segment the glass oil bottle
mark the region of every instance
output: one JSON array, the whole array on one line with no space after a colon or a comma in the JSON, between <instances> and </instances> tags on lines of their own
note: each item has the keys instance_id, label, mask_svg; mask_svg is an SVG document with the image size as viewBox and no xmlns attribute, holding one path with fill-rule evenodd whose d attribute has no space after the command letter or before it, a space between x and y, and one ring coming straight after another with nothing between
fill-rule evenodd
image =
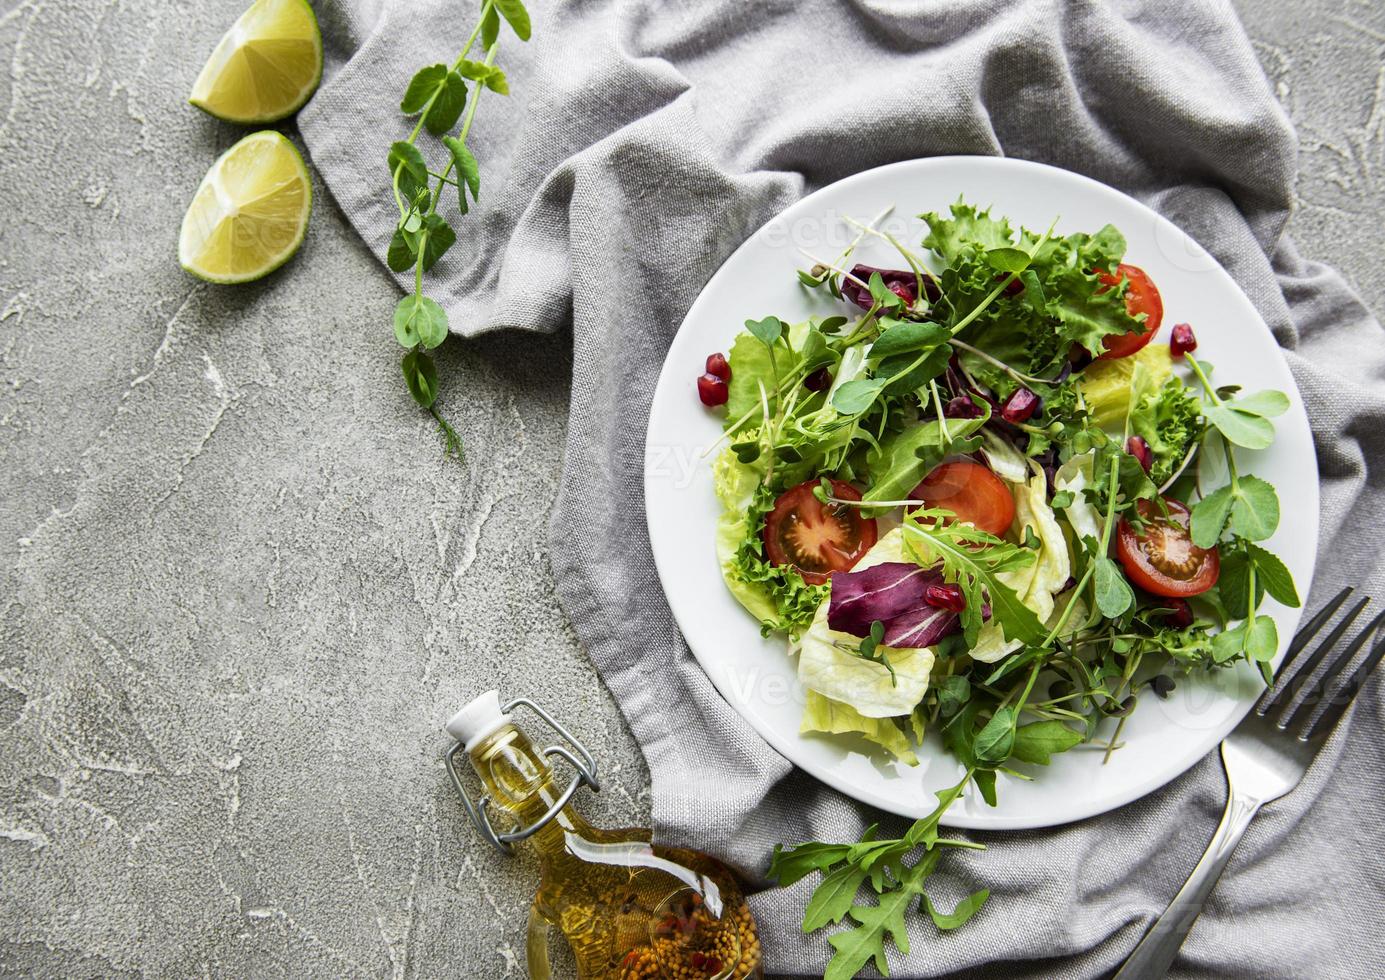
<instances>
[{"instance_id":1,"label":"glass oil bottle","mask_svg":"<svg viewBox=\"0 0 1385 980\"><path fill-rule=\"evenodd\" d=\"M591 826L571 805L572 796L583 783L599 790L593 757L563 727L532 701L522 698L501 705L496 691L476 697L447 723L446 729L457 741L447 753L447 767L476 828L494 847L509 855L518 841L528 841L540 857L541 879L530 914L527 953L531 980L550 980L548 944L551 928L559 930L573 951L580 980L743 980L763 977L759 943L750 910L731 871L703 852L651 844L651 831L640 829L607 830ZM577 754L558 744L539 750L508 713L521 706L529 709L571 744ZM477 803L469 796L458 764L461 754L467 757L486 790ZM562 789L549 761L560 758L576 769L576 776ZM491 824L490 808L503 812L518 829L498 833Z\"/></svg>"}]
</instances>

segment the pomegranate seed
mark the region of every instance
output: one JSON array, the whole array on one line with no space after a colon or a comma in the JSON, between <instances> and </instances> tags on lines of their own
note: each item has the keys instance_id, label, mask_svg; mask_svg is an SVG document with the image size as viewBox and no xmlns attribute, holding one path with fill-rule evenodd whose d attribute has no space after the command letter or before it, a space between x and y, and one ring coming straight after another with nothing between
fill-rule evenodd
<instances>
[{"instance_id":1,"label":"pomegranate seed","mask_svg":"<svg viewBox=\"0 0 1385 980\"><path fill-rule=\"evenodd\" d=\"M1190 605L1184 599L1178 598L1161 599L1161 605L1169 609L1164 618L1165 624L1173 628L1182 629L1192 625L1194 618Z\"/></svg>"},{"instance_id":2,"label":"pomegranate seed","mask_svg":"<svg viewBox=\"0 0 1385 980\"><path fill-rule=\"evenodd\" d=\"M712 956L707 958L705 968L709 974L714 975L719 974L723 968L723 964L719 957Z\"/></svg>"},{"instance_id":3,"label":"pomegranate seed","mask_svg":"<svg viewBox=\"0 0 1385 980\"><path fill-rule=\"evenodd\" d=\"M1170 352L1173 357L1180 357L1195 350L1198 345L1193 329L1190 324L1182 323L1173 326L1170 347Z\"/></svg>"},{"instance_id":4,"label":"pomegranate seed","mask_svg":"<svg viewBox=\"0 0 1385 980\"><path fill-rule=\"evenodd\" d=\"M924 597L929 604L955 613L959 613L966 609L966 599L960 588L956 584L936 583L926 587Z\"/></svg>"},{"instance_id":5,"label":"pomegranate seed","mask_svg":"<svg viewBox=\"0 0 1385 980\"><path fill-rule=\"evenodd\" d=\"M723 353L717 352L708 356L705 367L706 373L713 375L726 382L730 381L732 376L729 364Z\"/></svg>"},{"instance_id":6,"label":"pomegranate seed","mask_svg":"<svg viewBox=\"0 0 1385 980\"><path fill-rule=\"evenodd\" d=\"M1004 290L1003 295L1010 297L1016 296L1024 291L1025 287L1018 277L1008 282ZM1008 274L1002 273L995 276L995 281L1006 279Z\"/></svg>"},{"instance_id":7,"label":"pomegranate seed","mask_svg":"<svg viewBox=\"0 0 1385 980\"><path fill-rule=\"evenodd\" d=\"M1001 415L1004 420L1013 424L1017 424L1027 421L1039 407L1039 398L1035 393L1026 388L1021 387L1016 389L1005 402L1001 410Z\"/></svg>"},{"instance_id":8,"label":"pomegranate seed","mask_svg":"<svg viewBox=\"0 0 1385 980\"><path fill-rule=\"evenodd\" d=\"M1137 435L1129 437L1126 444L1126 451L1137 459L1146 473L1150 472L1153 462L1152 453L1145 439Z\"/></svg>"},{"instance_id":9,"label":"pomegranate seed","mask_svg":"<svg viewBox=\"0 0 1385 980\"><path fill-rule=\"evenodd\" d=\"M697 379L698 394L703 404L709 407L723 406L727 402L729 395L729 388L725 380L710 373L705 373Z\"/></svg>"},{"instance_id":10,"label":"pomegranate seed","mask_svg":"<svg viewBox=\"0 0 1385 980\"><path fill-rule=\"evenodd\" d=\"M804 386L809 390L813 392L818 392L824 390L829 387L833 379L831 374L825 366L809 374L804 380Z\"/></svg>"},{"instance_id":11,"label":"pomegranate seed","mask_svg":"<svg viewBox=\"0 0 1385 980\"><path fill-rule=\"evenodd\" d=\"M697 951L691 954L691 963L694 968L701 970L706 967L708 958L702 951Z\"/></svg>"}]
</instances>

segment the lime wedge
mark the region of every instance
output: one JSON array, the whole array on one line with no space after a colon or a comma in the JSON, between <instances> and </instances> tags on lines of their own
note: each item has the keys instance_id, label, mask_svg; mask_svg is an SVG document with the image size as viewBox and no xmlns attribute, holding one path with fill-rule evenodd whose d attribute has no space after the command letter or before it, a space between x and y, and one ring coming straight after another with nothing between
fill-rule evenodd
<instances>
[{"instance_id":1,"label":"lime wedge","mask_svg":"<svg viewBox=\"0 0 1385 980\"><path fill-rule=\"evenodd\" d=\"M306 0L256 0L220 41L195 82L189 102L217 118L234 123L269 123L291 115L307 101L320 81L323 62L322 43L316 16Z\"/></svg>"},{"instance_id":2,"label":"lime wedge","mask_svg":"<svg viewBox=\"0 0 1385 980\"><path fill-rule=\"evenodd\" d=\"M179 238L179 260L184 269L197 277L216 283L235 283L257 279L276 269L294 254L304 238L311 208L311 186L308 171L298 151L286 137L275 131L260 131L243 138L217 160L202 181L184 218Z\"/></svg>"}]
</instances>

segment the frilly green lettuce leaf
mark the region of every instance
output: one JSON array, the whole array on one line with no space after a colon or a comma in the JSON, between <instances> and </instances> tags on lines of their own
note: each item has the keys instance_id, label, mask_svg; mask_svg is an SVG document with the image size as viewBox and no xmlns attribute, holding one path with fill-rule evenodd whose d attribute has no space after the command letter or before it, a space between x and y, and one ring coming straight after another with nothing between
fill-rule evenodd
<instances>
[{"instance_id":1,"label":"frilly green lettuce leaf","mask_svg":"<svg viewBox=\"0 0 1385 980\"><path fill-rule=\"evenodd\" d=\"M883 747L901 762L911 766L917 765L918 761L905 734L895 722L888 718L869 718L862 715L849 705L836 701L813 690L808 690L799 733L855 734Z\"/></svg>"}]
</instances>

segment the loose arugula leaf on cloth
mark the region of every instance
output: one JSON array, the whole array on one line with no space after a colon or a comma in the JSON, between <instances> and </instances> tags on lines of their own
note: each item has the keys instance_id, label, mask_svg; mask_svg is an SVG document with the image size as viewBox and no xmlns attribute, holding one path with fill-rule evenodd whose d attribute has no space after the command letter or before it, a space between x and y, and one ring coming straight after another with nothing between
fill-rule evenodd
<instances>
[{"instance_id":1,"label":"loose arugula leaf on cloth","mask_svg":"<svg viewBox=\"0 0 1385 980\"><path fill-rule=\"evenodd\" d=\"M922 897L924 906L938 930L949 931L958 928L963 925L975 915L989 898L990 893L989 889L980 889L960 901L951 913L943 913L935 907L926 892Z\"/></svg>"},{"instance_id":2,"label":"loose arugula leaf on cloth","mask_svg":"<svg viewBox=\"0 0 1385 980\"><path fill-rule=\"evenodd\" d=\"M903 954L910 950L905 915L916 901L942 931L957 928L980 911L990 893L984 888L963 899L952 913L939 912L925 893L925 881L938 868L944 847L984 848L968 841L938 837L939 820L975 776L969 769L958 784L938 792L939 805L931 814L915 821L901 839L876 839L874 826L855 844L828 844L813 842L775 848L767 876L784 887L818 870L824 875L805 908L803 928L807 933L849 919L852 925L827 937L835 952L823 977L848 980L869 962L887 974L886 941L892 942ZM875 904L857 904L865 883L873 886L865 893L879 895ZM923 852L910 864L910 856L921 848Z\"/></svg>"}]
</instances>

